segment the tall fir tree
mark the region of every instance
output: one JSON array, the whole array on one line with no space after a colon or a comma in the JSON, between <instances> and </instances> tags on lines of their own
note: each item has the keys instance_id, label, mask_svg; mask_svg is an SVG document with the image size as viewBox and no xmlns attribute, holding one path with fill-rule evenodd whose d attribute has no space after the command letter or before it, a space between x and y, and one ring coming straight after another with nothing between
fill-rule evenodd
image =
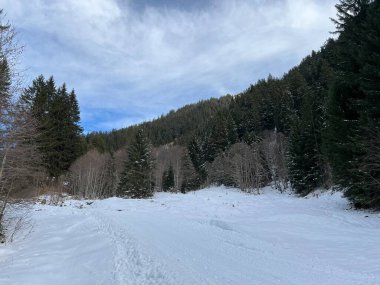
<instances>
[{"instance_id":1,"label":"tall fir tree","mask_svg":"<svg viewBox=\"0 0 380 285\"><path fill-rule=\"evenodd\" d=\"M188 150L189 156L191 160L195 170L197 173L201 182L201 183L205 182L207 178L207 174L206 163L212 161L212 157L211 153L209 149L209 135L207 131L195 135L188 145Z\"/></svg>"},{"instance_id":2,"label":"tall fir tree","mask_svg":"<svg viewBox=\"0 0 380 285\"><path fill-rule=\"evenodd\" d=\"M293 108L290 112L292 119L290 126L288 158L289 176L293 187L298 194L307 194L315 188L324 186L329 177L325 170L326 168L326 160L323 154L322 135L326 114L324 106L328 94L328 90L334 77L331 68L325 58L325 52L323 48L322 51L318 53L313 52L312 55L305 58L299 67L291 70L285 77L285 85L292 101Z\"/></svg>"},{"instance_id":3,"label":"tall fir tree","mask_svg":"<svg viewBox=\"0 0 380 285\"><path fill-rule=\"evenodd\" d=\"M162 189L165 191L169 191L173 189L175 185L174 177L174 173L172 165L170 164L168 169L165 171L164 171L162 179Z\"/></svg>"},{"instance_id":4,"label":"tall fir tree","mask_svg":"<svg viewBox=\"0 0 380 285\"><path fill-rule=\"evenodd\" d=\"M79 124L80 120L79 108L74 90L69 94L64 83L60 88L56 87L53 76L47 80L41 75L35 79L30 87L25 90L22 99L25 106L30 109L37 122L39 135L37 140L39 148L43 156L43 161L51 176L56 177L60 175L69 168L72 162L82 154L82 146L81 137L82 129Z\"/></svg>"},{"instance_id":5,"label":"tall fir tree","mask_svg":"<svg viewBox=\"0 0 380 285\"><path fill-rule=\"evenodd\" d=\"M371 139L372 133L380 132L380 105L379 101L380 83L380 77L379 73L380 67L380 1L360 0L341 0L337 6L338 12L337 28L339 35L337 42L336 62L337 76L329 96L327 125L325 133L326 148L330 162L332 166L334 179L336 183L345 188L347 197L359 206L366 207L380 207L380 187L378 183L372 183L380 178L379 171L368 169L363 172L362 170L366 163L366 158L372 154L368 152L367 142Z\"/></svg>"},{"instance_id":6,"label":"tall fir tree","mask_svg":"<svg viewBox=\"0 0 380 285\"><path fill-rule=\"evenodd\" d=\"M142 129L139 129L136 134L135 139L128 147L127 150L128 157L125 163L123 172L122 172L119 185L117 191L118 195L122 197L133 198L147 198L153 196L153 188L152 177L153 161L151 151L151 146Z\"/></svg>"},{"instance_id":7,"label":"tall fir tree","mask_svg":"<svg viewBox=\"0 0 380 285\"><path fill-rule=\"evenodd\" d=\"M11 76L9 66L7 61L4 57L4 59L0 60L0 129L1 133L0 134L1 138L5 138L7 132L12 121L9 113L11 105L11 95L10 91L11 85Z\"/></svg>"},{"instance_id":8,"label":"tall fir tree","mask_svg":"<svg viewBox=\"0 0 380 285\"><path fill-rule=\"evenodd\" d=\"M181 187L181 193L185 193L189 191L199 189L199 188L203 182L199 175L195 169L192 160L191 160L189 152L186 152L183 159L181 167L183 174L183 179Z\"/></svg>"},{"instance_id":9,"label":"tall fir tree","mask_svg":"<svg viewBox=\"0 0 380 285\"><path fill-rule=\"evenodd\" d=\"M225 152L232 144L236 143L238 139L236 127L234 120L231 115L227 110L222 112L218 112L212 123L210 136L208 139L208 149L207 147L208 154L207 158L209 162L213 161L216 156L221 153Z\"/></svg>"},{"instance_id":10,"label":"tall fir tree","mask_svg":"<svg viewBox=\"0 0 380 285\"><path fill-rule=\"evenodd\" d=\"M295 116L292 123L291 131L289 137L288 164L290 181L294 189L297 193L305 195L312 191L317 187L322 185L323 173L323 159L321 151L321 122L318 112L318 105L315 101L315 96L310 89L304 96L300 112L300 116Z\"/></svg>"}]
</instances>

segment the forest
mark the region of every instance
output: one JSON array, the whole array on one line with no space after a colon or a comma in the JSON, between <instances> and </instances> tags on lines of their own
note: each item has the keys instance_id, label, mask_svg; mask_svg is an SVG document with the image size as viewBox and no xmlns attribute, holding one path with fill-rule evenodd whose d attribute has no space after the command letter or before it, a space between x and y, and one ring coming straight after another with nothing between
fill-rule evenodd
<instances>
[{"instance_id":1,"label":"forest","mask_svg":"<svg viewBox=\"0 0 380 285\"><path fill-rule=\"evenodd\" d=\"M68 90L66 84L57 87L53 77L38 76L26 89L22 85L17 64L22 48L17 42L15 28L7 22L2 11L0 26L0 147L0 222L8 204L16 199L27 198L46 193L68 193L80 198L93 199L115 196L130 198L149 198L157 191L189 192L210 185L233 186L250 193L259 193L262 187L269 185L281 192L289 188L302 197L319 188L333 188L343 192L356 208L380 209L380 0L341 0L337 5L336 30L319 51L314 51L280 78L269 76L256 82L240 93L202 101L185 106L153 120L117 130L84 134L80 124L80 112L75 90Z\"/></svg>"}]
</instances>

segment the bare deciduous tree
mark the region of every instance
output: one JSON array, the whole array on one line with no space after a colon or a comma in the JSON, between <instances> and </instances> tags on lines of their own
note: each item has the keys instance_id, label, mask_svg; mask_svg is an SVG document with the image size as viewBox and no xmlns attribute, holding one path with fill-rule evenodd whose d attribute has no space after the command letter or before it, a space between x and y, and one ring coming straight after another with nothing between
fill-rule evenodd
<instances>
[{"instance_id":1,"label":"bare deciduous tree","mask_svg":"<svg viewBox=\"0 0 380 285\"><path fill-rule=\"evenodd\" d=\"M234 164L229 157L225 154L221 152L214 160L214 161L206 166L208 177L207 183L212 184L230 186L235 186L236 184L234 177L235 172L234 171Z\"/></svg>"},{"instance_id":2,"label":"bare deciduous tree","mask_svg":"<svg viewBox=\"0 0 380 285\"><path fill-rule=\"evenodd\" d=\"M268 132L264 133L264 138L261 143L263 152L267 166L270 173L270 178L274 185L274 187L282 192L287 188L288 184L288 172L286 160L287 145L287 141L285 137L282 133L278 133L274 131L275 132Z\"/></svg>"},{"instance_id":3,"label":"bare deciduous tree","mask_svg":"<svg viewBox=\"0 0 380 285\"><path fill-rule=\"evenodd\" d=\"M2 233L2 225L4 218L4 214L8 204L16 196L31 196L31 192L35 190L34 187L38 185L43 176L40 165L40 157L36 148L35 139L37 134L34 120L30 114L23 107L19 102L13 102L20 89L20 84L21 78L17 67L19 54L22 52L22 48L15 40L16 33L11 25L7 22L4 23L4 18L2 10L0 10L0 236Z\"/></svg>"},{"instance_id":4,"label":"bare deciduous tree","mask_svg":"<svg viewBox=\"0 0 380 285\"><path fill-rule=\"evenodd\" d=\"M7 113L7 117L11 120L6 129L2 129L0 140L1 149L0 154L0 199L1 203L0 212L0 222L2 219L7 205L12 198L22 197L26 197L30 198L36 194L35 190L37 189L40 183L44 178L44 172L41 166L41 158L36 146L35 139L37 133L33 118L18 105L11 107Z\"/></svg>"},{"instance_id":5,"label":"bare deciduous tree","mask_svg":"<svg viewBox=\"0 0 380 285\"><path fill-rule=\"evenodd\" d=\"M114 166L114 171L113 175L114 177L114 185L112 191L112 196L116 196L117 188L120 182L121 174L124 169L124 164L128 157L127 153L125 148L121 148L121 149L117 151L113 154Z\"/></svg>"},{"instance_id":6,"label":"bare deciduous tree","mask_svg":"<svg viewBox=\"0 0 380 285\"><path fill-rule=\"evenodd\" d=\"M162 191L162 179L164 171L168 170L170 165L173 167L174 177L174 186L173 191L177 192L181 190L184 178L184 160L186 152L186 148L177 145L169 144L154 149L153 153L155 160L154 179L155 183L156 191Z\"/></svg>"},{"instance_id":7,"label":"bare deciduous tree","mask_svg":"<svg viewBox=\"0 0 380 285\"><path fill-rule=\"evenodd\" d=\"M68 186L71 191L71 193L82 198L93 199L113 196L114 182L115 184L113 173L114 173L113 166L113 161L111 155L107 153L100 154L97 150L91 150L76 160L69 169L68 180Z\"/></svg>"},{"instance_id":8,"label":"bare deciduous tree","mask_svg":"<svg viewBox=\"0 0 380 285\"><path fill-rule=\"evenodd\" d=\"M256 143L250 146L245 143L235 143L228 152L228 156L232 163L234 171L233 176L236 184L240 187L242 191L251 192L255 189L258 194L261 188L267 183L267 172L265 168L263 158L260 149L260 145Z\"/></svg>"}]
</instances>

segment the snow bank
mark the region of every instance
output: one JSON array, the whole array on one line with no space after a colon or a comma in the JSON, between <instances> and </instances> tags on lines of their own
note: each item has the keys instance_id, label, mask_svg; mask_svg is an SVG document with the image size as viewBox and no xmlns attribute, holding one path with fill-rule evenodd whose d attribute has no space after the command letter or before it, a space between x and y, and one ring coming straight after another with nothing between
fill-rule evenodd
<instances>
[{"instance_id":1,"label":"snow bank","mask_svg":"<svg viewBox=\"0 0 380 285\"><path fill-rule=\"evenodd\" d=\"M66 201L63 207L37 205L33 210L34 229L25 239L0 247L0 284L81 284L307 284L380 284L380 215L350 210L347 201L338 193L320 193L318 197L297 198L288 194L280 194L268 188L263 189L263 195L246 194L234 189L219 187L184 194L157 193L153 199L143 200L128 200L113 198L88 203L84 201Z\"/></svg>"}]
</instances>

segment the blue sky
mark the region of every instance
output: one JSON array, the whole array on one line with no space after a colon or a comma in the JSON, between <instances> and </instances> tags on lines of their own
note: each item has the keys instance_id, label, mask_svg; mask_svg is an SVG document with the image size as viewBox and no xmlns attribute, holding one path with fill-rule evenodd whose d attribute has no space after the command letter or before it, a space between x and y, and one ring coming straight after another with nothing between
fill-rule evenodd
<instances>
[{"instance_id":1,"label":"blue sky","mask_svg":"<svg viewBox=\"0 0 380 285\"><path fill-rule=\"evenodd\" d=\"M2 0L0 6L18 32L18 38L25 46L20 68L24 70L24 82L27 86L39 74L55 77L57 84L66 83L68 87L76 90L81 110L81 121L85 131L106 130L123 127L155 118L173 109L207 98L239 93L253 83L269 74L280 76L313 50L319 49L335 28L329 19L335 15L335 1L321 0L138 0Z\"/></svg>"}]
</instances>

